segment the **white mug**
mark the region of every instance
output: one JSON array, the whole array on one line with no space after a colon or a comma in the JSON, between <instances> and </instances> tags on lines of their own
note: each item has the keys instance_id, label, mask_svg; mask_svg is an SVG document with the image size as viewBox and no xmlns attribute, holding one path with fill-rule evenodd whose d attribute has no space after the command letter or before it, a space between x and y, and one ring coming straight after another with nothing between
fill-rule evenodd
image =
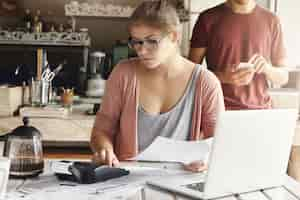
<instances>
[{"instance_id":1,"label":"white mug","mask_svg":"<svg viewBox=\"0 0 300 200\"><path fill-rule=\"evenodd\" d=\"M7 186L9 174L10 164L10 159L6 157L0 157L0 200L4 199L5 197Z\"/></svg>"}]
</instances>

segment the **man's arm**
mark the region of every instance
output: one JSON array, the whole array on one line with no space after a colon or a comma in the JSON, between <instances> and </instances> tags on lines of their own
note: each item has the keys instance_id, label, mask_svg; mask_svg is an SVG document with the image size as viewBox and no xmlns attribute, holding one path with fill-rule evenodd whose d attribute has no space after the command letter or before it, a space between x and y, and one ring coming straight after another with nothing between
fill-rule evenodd
<instances>
[{"instance_id":1,"label":"man's arm","mask_svg":"<svg viewBox=\"0 0 300 200\"><path fill-rule=\"evenodd\" d=\"M255 65L255 69L257 73L263 73L266 75L267 79L271 81L271 83L278 85L282 85L287 83L288 79L288 71L282 68L280 68L286 66L286 59L284 58L281 59L276 62L275 65L273 65L269 63L261 56L257 56L252 63Z\"/></svg>"},{"instance_id":2,"label":"man's arm","mask_svg":"<svg viewBox=\"0 0 300 200\"><path fill-rule=\"evenodd\" d=\"M245 69L243 69L237 72L234 72L226 70L222 71L214 71L214 74L217 76L221 83L225 83L239 85L245 85L249 83L252 79L253 75L253 70ZM189 54L189 59L193 62L200 64L202 64L204 58L206 53L206 48L191 48Z\"/></svg>"},{"instance_id":3,"label":"man's arm","mask_svg":"<svg viewBox=\"0 0 300 200\"><path fill-rule=\"evenodd\" d=\"M200 64L202 64L204 58L206 53L206 48L191 48L189 52L189 60L190 60L195 63Z\"/></svg>"},{"instance_id":4,"label":"man's arm","mask_svg":"<svg viewBox=\"0 0 300 200\"><path fill-rule=\"evenodd\" d=\"M279 85L283 85L287 83L288 81L288 71L281 67L287 66L286 65L285 59L282 59L279 64L268 69L267 69L265 74L266 74L268 80L269 80L274 84Z\"/></svg>"}]
</instances>

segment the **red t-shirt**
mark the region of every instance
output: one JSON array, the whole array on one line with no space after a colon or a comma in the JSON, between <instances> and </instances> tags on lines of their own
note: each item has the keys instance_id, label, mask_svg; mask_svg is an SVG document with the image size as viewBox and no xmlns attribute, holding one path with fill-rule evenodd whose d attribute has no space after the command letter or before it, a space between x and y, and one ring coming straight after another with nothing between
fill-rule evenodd
<instances>
[{"instance_id":1,"label":"red t-shirt","mask_svg":"<svg viewBox=\"0 0 300 200\"><path fill-rule=\"evenodd\" d=\"M274 65L278 65L280 59L284 58L286 53L283 43L281 26L278 18L272 13L257 5L251 13L247 14L241 14L235 13L224 3L201 13L194 28L191 43L191 48L206 48L206 60L208 67L211 71L222 71L222 68L235 65L241 62L246 62L255 54L261 55ZM243 86L235 86L231 84L222 84L226 109L262 109L271 107L271 99L267 92L268 84L265 75L261 74L256 74L249 85Z\"/></svg>"}]
</instances>

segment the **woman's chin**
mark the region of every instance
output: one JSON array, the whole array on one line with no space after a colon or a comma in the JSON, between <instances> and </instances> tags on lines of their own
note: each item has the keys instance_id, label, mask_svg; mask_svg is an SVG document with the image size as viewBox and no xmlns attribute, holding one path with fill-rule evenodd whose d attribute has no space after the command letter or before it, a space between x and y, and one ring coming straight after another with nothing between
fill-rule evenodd
<instances>
[{"instance_id":1,"label":"woman's chin","mask_svg":"<svg viewBox=\"0 0 300 200\"><path fill-rule=\"evenodd\" d=\"M148 69L154 69L158 67L159 66L159 62L158 64L155 60L149 59L147 60L141 60L142 64Z\"/></svg>"}]
</instances>

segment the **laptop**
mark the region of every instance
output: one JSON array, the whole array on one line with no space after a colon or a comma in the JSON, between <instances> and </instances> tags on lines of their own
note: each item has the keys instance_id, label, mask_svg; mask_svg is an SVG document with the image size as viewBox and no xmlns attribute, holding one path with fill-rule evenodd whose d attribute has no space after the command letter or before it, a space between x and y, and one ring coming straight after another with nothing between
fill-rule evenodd
<instances>
[{"instance_id":1,"label":"laptop","mask_svg":"<svg viewBox=\"0 0 300 200\"><path fill-rule=\"evenodd\" d=\"M297 114L297 109L271 109L269 110L251 110L229 111L221 112L217 120L214 140L210 154L208 169L206 173L197 173L179 177L179 176L155 179L146 183L163 189L198 199L208 199L243 193L280 186L284 184L289 156L296 126Z\"/></svg>"}]
</instances>

